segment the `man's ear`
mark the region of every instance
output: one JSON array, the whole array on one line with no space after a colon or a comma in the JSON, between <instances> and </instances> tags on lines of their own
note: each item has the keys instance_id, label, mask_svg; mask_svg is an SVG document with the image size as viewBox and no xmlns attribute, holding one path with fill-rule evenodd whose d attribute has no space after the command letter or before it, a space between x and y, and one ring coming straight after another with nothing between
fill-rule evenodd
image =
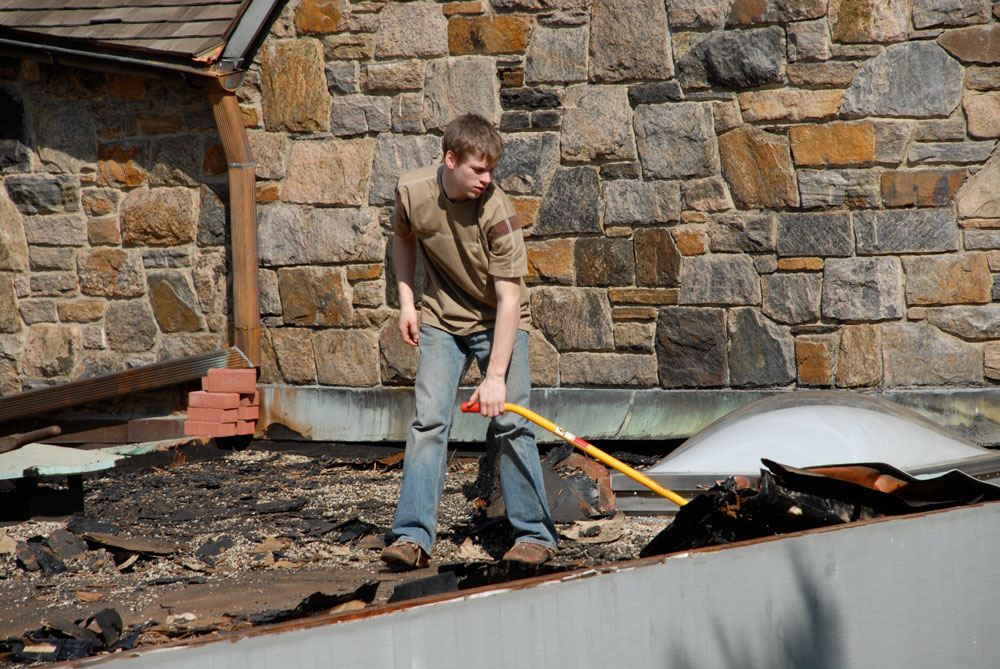
<instances>
[{"instance_id":1,"label":"man's ear","mask_svg":"<svg viewBox=\"0 0 1000 669\"><path fill-rule=\"evenodd\" d=\"M458 163L458 159L454 151L448 150L444 157L444 162L446 166L449 170L453 170L457 167Z\"/></svg>"}]
</instances>

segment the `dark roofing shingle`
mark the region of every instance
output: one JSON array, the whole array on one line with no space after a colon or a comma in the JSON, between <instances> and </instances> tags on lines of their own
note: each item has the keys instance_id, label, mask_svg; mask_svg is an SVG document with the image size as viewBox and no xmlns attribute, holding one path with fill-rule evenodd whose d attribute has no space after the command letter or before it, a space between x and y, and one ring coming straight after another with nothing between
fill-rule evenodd
<instances>
[{"instance_id":1,"label":"dark roofing shingle","mask_svg":"<svg viewBox=\"0 0 1000 669\"><path fill-rule=\"evenodd\" d=\"M79 45L157 53L167 56L194 59L220 48L250 0L225 0L210 2L203 0L0 0L0 26L7 35L13 31L23 39L31 35L58 42L71 42Z\"/></svg>"}]
</instances>

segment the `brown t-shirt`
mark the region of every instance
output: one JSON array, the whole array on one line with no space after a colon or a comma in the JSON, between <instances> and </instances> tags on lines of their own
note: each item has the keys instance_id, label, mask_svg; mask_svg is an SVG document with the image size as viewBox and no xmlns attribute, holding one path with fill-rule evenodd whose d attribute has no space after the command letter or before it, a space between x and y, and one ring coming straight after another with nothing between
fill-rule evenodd
<instances>
[{"instance_id":1,"label":"brown t-shirt","mask_svg":"<svg viewBox=\"0 0 1000 669\"><path fill-rule=\"evenodd\" d=\"M398 180L396 192L395 233L402 237L415 233L424 265L426 278L421 305L421 322L457 335L464 335L493 328L496 316L497 299L492 277L521 278L520 329L530 329L530 319L527 290L522 277L527 273L527 258L519 219L506 194L493 182L478 198L458 203L448 200L441 184L442 165L434 165L408 172Z\"/></svg>"}]
</instances>

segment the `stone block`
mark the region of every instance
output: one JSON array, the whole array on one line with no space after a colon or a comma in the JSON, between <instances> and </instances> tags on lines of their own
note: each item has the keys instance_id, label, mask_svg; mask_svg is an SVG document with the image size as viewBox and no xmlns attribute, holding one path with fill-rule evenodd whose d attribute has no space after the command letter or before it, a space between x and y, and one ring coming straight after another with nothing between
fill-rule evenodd
<instances>
[{"instance_id":1,"label":"stone block","mask_svg":"<svg viewBox=\"0 0 1000 669\"><path fill-rule=\"evenodd\" d=\"M912 18L915 29L923 29L940 26L952 26L987 23L990 19L990 2L986 0L913 0Z\"/></svg>"},{"instance_id":2,"label":"stone block","mask_svg":"<svg viewBox=\"0 0 1000 669\"><path fill-rule=\"evenodd\" d=\"M994 304L987 304L980 306L950 306L927 309L925 316L927 321L943 331L969 341L987 341L1000 339L1000 305Z\"/></svg>"},{"instance_id":3,"label":"stone block","mask_svg":"<svg viewBox=\"0 0 1000 669\"><path fill-rule=\"evenodd\" d=\"M21 331L21 323L18 313L18 303L17 296L14 289L13 280L8 276L0 276L0 333L17 333Z\"/></svg>"},{"instance_id":4,"label":"stone block","mask_svg":"<svg viewBox=\"0 0 1000 669\"><path fill-rule=\"evenodd\" d=\"M878 327L869 325L845 325L841 330L837 363L836 384L840 387L859 387L880 385L882 378L882 369L881 332Z\"/></svg>"},{"instance_id":5,"label":"stone block","mask_svg":"<svg viewBox=\"0 0 1000 669\"><path fill-rule=\"evenodd\" d=\"M352 209L336 208L313 209L305 229L307 244L306 257L310 263L319 264L351 262L377 262L385 258L385 237L379 225L377 209L371 208Z\"/></svg>"},{"instance_id":6,"label":"stone block","mask_svg":"<svg viewBox=\"0 0 1000 669\"><path fill-rule=\"evenodd\" d=\"M306 264L308 260L310 238L308 234L305 220L301 208L279 204L260 208L259 212L258 239L260 260L262 264L269 266L300 264Z\"/></svg>"},{"instance_id":7,"label":"stone block","mask_svg":"<svg viewBox=\"0 0 1000 669\"><path fill-rule=\"evenodd\" d=\"M660 310L657 322L655 346L657 357L660 385L667 388L714 387L724 386L728 381L728 354L726 323L726 313L723 309L684 307L666 307Z\"/></svg>"},{"instance_id":8,"label":"stone block","mask_svg":"<svg viewBox=\"0 0 1000 669\"><path fill-rule=\"evenodd\" d=\"M505 192L525 194L542 194L559 165L559 137L554 133L518 133L505 137L505 146L504 155L494 171L493 177Z\"/></svg>"},{"instance_id":9,"label":"stone block","mask_svg":"<svg viewBox=\"0 0 1000 669\"><path fill-rule=\"evenodd\" d=\"M375 40L375 54L377 58L418 58L444 56L448 55L448 21L444 15L439 4L424 2L388 3L381 12Z\"/></svg>"},{"instance_id":10,"label":"stone block","mask_svg":"<svg viewBox=\"0 0 1000 669\"><path fill-rule=\"evenodd\" d=\"M351 140L328 139L293 142L288 163L288 174L282 188L282 200L290 203L361 206L366 200L375 143L374 139L362 138Z\"/></svg>"},{"instance_id":11,"label":"stone block","mask_svg":"<svg viewBox=\"0 0 1000 669\"><path fill-rule=\"evenodd\" d=\"M828 208L844 206L855 208L870 208L877 207L881 200L879 174L876 170L853 169L828 169L826 170L798 170L798 183L801 207L806 209L817 208Z\"/></svg>"},{"instance_id":12,"label":"stone block","mask_svg":"<svg viewBox=\"0 0 1000 669\"><path fill-rule=\"evenodd\" d=\"M202 322L196 295L188 279L180 272L152 272L148 275L149 297L154 316L162 332L193 332L202 329Z\"/></svg>"},{"instance_id":13,"label":"stone block","mask_svg":"<svg viewBox=\"0 0 1000 669\"><path fill-rule=\"evenodd\" d=\"M538 287L531 291L531 310L533 323L560 352L579 350L600 351L611 351L614 347L611 313L606 291L599 289L589 288ZM588 323L587 327L580 327L580 323Z\"/></svg>"},{"instance_id":14,"label":"stone block","mask_svg":"<svg viewBox=\"0 0 1000 669\"><path fill-rule=\"evenodd\" d=\"M386 321L380 332L379 340L381 381L385 385L412 385L416 374L418 359L418 348L404 343L398 329L398 316Z\"/></svg>"},{"instance_id":15,"label":"stone block","mask_svg":"<svg viewBox=\"0 0 1000 669\"><path fill-rule=\"evenodd\" d=\"M996 230L969 230L965 232L965 246L966 250L987 250L1000 249L1000 231Z\"/></svg>"},{"instance_id":16,"label":"stone block","mask_svg":"<svg viewBox=\"0 0 1000 669\"><path fill-rule=\"evenodd\" d=\"M638 263L634 258L632 241L627 239L614 239L586 237L577 239L574 250L577 280L577 284L583 286L620 286L631 285L635 279L636 267Z\"/></svg>"},{"instance_id":17,"label":"stone block","mask_svg":"<svg viewBox=\"0 0 1000 669\"><path fill-rule=\"evenodd\" d=\"M1000 156L993 156L980 170L968 178L959 188L955 196L956 208L960 218L1000 218L1000 200L995 196L1000 188Z\"/></svg>"},{"instance_id":18,"label":"stone block","mask_svg":"<svg viewBox=\"0 0 1000 669\"><path fill-rule=\"evenodd\" d=\"M820 315L821 277L817 273L777 273L761 277L762 295L762 311L766 316L779 323L794 325L815 321Z\"/></svg>"},{"instance_id":19,"label":"stone block","mask_svg":"<svg viewBox=\"0 0 1000 669\"><path fill-rule=\"evenodd\" d=\"M108 345L112 350L124 353L138 353L151 350L156 342L158 330L152 311L148 303L142 300L112 300L108 305L105 316L105 334Z\"/></svg>"},{"instance_id":20,"label":"stone block","mask_svg":"<svg viewBox=\"0 0 1000 669\"><path fill-rule=\"evenodd\" d=\"M944 207L933 209L866 211L854 212L853 217L858 254L907 253L924 253L956 250L958 242L958 232L951 208Z\"/></svg>"},{"instance_id":21,"label":"stone block","mask_svg":"<svg viewBox=\"0 0 1000 669\"><path fill-rule=\"evenodd\" d=\"M780 256L851 256L854 250L854 237L851 226L850 216L847 212L823 213L787 213L778 215L777 244L776 248Z\"/></svg>"},{"instance_id":22,"label":"stone block","mask_svg":"<svg viewBox=\"0 0 1000 669\"><path fill-rule=\"evenodd\" d=\"M148 175L145 165L148 161L146 154L147 146L146 142L129 142L117 144L102 144L98 146L97 185L114 187L119 186L134 188L146 184Z\"/></svg>"},{"instance_id":23,"label":"stone block","mask_svg":"<svg viewBox=\"0 0 1000 669\"><path fill-rule=\"evenodd\" d=\"M753 25L763 23L787 23L820 18L826 14L827 3L823 0L749 0L734 0L729 11L727 26Z\"/></svg>"},{"instance_id":24,"label":"stone block","mask_svg":"<svg viewBox=\"0 0 1000 669\"><path fill-rule=\"evenodd\" d=\"M593 6L590 25L590 80L598 82L616 82L642 80L662 80L672 78L674 73L666 8L663 3L656 0L639 0L628 3L618 3L598 0ZM622 39L622 35L629 35L628 39Z\"/></svg>"},{"instance_id":25,"label":"stone block","mask_svg":"<svg viewBox=\"0 0 1000 669\"><path fill-rule=\"evenodd\" d=\"M711 105L707 103L673 103L657 105L641 105L635 108L634 125L638 150L643 169L645 179L671 179L714 176L719 171L718 152Z\"/></svg>"},{"instance_id":26,"label":"stone block","mask_svg":"<svg viewBox=\"0 0 1000 669\"><path fill-rule=\"evenodd\" d=\"M912 122L913 131L911 139L915 142L958 142L966 140L966 119L961 110L956 109L947 119L926 119Z\"/></svg>"},{"instance_id":27,"label":"stone block","mask_svg":"<svg viewBox=\"0 0 1000 669\"><path fill-rule=\"evenodd\" d=\"M995 25L972 26L944 32L937 42L954 57L966 63L977 63L987 65L992 65L1000 63L1000 25Z\"/></svg>"},{"instance_id":28,"label":"stone block","mask_svg":"<svg viewBox=\"0 0 1000 669\"><path fill-rule=\"evenodd\" d=\"M836 90L768 89L741 93L738 98L744 121L748 123L762 123L778 121L797 122L830 118L836 115L844 92Z\"/></svg>"},{"instance_id":29,"label":"stone block","mask_svg":"<svg viewBox=\"0 0 1000 669\"><path fill-rule=\"evenodd\" d=\"M530 129L531 125L530 120L530 113L522 110L516 111L508 111L502 113L499 128L501 132L505 132Z\"/></svg>"},{"instance_id":30,"label":"stone block","mask_svg":"<svg viewBox=\"0 0 1000 669\"><path fill-rule=\"evenodd\" d=\"M71 296L77 293L77 278L75 272L33 272L30 277L31 293L33 297L52 296Z\"/></svg>"},{"instance_id":31,"label":"stone block","mask_svg":"<svg viewBox=\"0 0 1000 669\"><path fill-rule=\"evenodd\" d=\"M326 60L368 60L374 57L375 43L375 36L371 34L337 34L325 36L323 40L324 55Z\"/></svg>"},{"instance_id":32,"label":"stone block","mask_svg":"<svg viewBox=\"0 0 1000 669\"><path fill-rule=\"evenodd\" d=\"M77 247L86 245L87 239L86 221L81 215L67 214L58 214L45 216L32 216L22 219L24 240L33 245L68 246ZM15 243L19 244L20 240L15 239Z\"/></svg>"},{"instance_id":33,"label":"stone block","mask_svg":"<svg viewBox=\"0 0 1000 669\"><path fill-rule=\"evenodd\" d=\"M622 86L593 86L582 85L569 87L564 96L564 111L561 134L562 159L567 162L587 162L613 160L633 160L637 157L632 124L632 113L627 100L627 89Z\"/></svg>"},{"instance_id":34,"label":"stone block","mask_svg":"<svg viewBox=\"0 0 1000 669\"><path fill-rule=\"evenodd\" d=\"M792 126L790 130L790 144L795 163L800 167L815 167L862 166L871 164L874 160L874 129L870 122L832 122L827 124L808 124Z\"/></svg>"},{"instance_id":35,"label":"stone block","mask_svg":"<svg viewBox=\"0 0 1000 669\"><path fill-rule=\"evenodd\" d=\"M313 338L313 345L316 353L317 381L322 384L353 387L364 387L376 385L380 382L379 344L377 335L372 332L357 330L321 330L316 332Z\"/></svg>"},{"instance_id":36,"label":"stone block","mask_svg":"<svg viewBox=\"0 0 1000 669\"><path fill-rule=\"evenodd\" d=\"M903 161L912 135L913 123L906 121L872 121L875 138L875 162L882 164L898 164Z\"/></svg>"},{"instance_id":37,"label":"stone block","mask_svg":"<svg viewBox=\"0 0 1000 669\"><path fill-rule=\"evenodd\" d=\"M990 156L997 142L991 141L968 141L964 142L916 143L912 144L908 153L908 161L911 165L932 164L977 164L985 162Z\"/></svg>"},{"instance_id":38,"label":"stone block","mask_svg":"<svg viewBox=\"0 0 1000 669\"><path fill-rule=\"evenodd\" d=\"M674 0L668 4L667 10L670 26L674 28L720 28L724 26L731 8L732 0Z\"/></svg>"},{"instance_id":39,"label":"stone block","mask_svg":"<svg viewBox=\"0 0 1000 669\"><path fill-rule=\"evenodd\" d=\"M662 305L677 305L678 288L608 288L608 297L612 303L619 304Z\"/></svg>"},{"instance_id":40,"label":"stone block","mask_svg":"<svg viewBox=\"0 0 1000 669\"><path fill-rule=\"evenodd\" d=\"M903 258L903 265L906 278L906 302L911 305L933 305L987 303L991 300L992 282L987 259L985 254L971 254L963 256L919 256Z\"/></svg>"},{"instance_id":41,"label":"stone block","mask_svg":"<svg viewBox=\"0 0 1000 669\"><path fill-rule=\"evenodd\" d=\"M331 99L327 85L322 44L317 39L304 39L267 41L261 48L262 102L265 127L271 131L308 132L329 131L329 114Z\"/></svg>"},{"instance_id":42,"label":"stone block","mask_svg":"<svg viewBox=\"0 0 1000 669\"><path fill-rule=\"evenodd\" d=\"M580 233L601 233L599 202L600 198L600 188L597 171L591 167L559 168L553 176L539 208L538 218L532 231L534 235L543 235L573 232Z\"/></svg>"},{"instance_id":43,"label":"stone block","mask_svg":"<svg viewBox=\"0 0 1000 669\"><path fill-rule=\"evenodd\" d=\"M906 386L929 386L977 385L982 383L984 372L983 353L977 345L968 343L947 335L928 323L893 323L883 326L883 357L885 368L885 382L889 387Z\"/></svg>"},{"instance_id":44,"label":"stone block","mask_svg":"<svg viewBox=\"0 0 1000 669\"><path fill-rule=\"evenodd\" d=\"M1000 89L1000 68L993 66L971 66L966 69L966 75L965 84L967 90L988 91Z\"/></svg>"},{"instance_id":45,"label":"stone block","mask_svg":"<svg viewBox=\"0 0 1000 669\"><path fill-rule=\"evenodd\" d=\"M261 179L283 179L286 174L287 161L291 143L286 135L272 132L249 132L248 139L256 163L255 176Z\"/></svg>"},{"instance_id":46,"label":"stone block","mask_svg":"<svg viewBox=\"0 0 1000 669\"><path fill-rule=\"evenodd\" d=\"M717 252L738 253L742 252L755 253L775 251L776 219L775 214L729 213L713 217L708 230L712 251Z\"/></svg>"},{"instance_id":47,"label":"stone block","mask_svg":"<svg viewBox=\"0 0 1000 669\"><path fill-rule=\"evenodd\" d=\"M561 385L574 385L626 387L648 387L657 383L657 362L653 356L645 355L610 353L569 352L561 355L559 363Z\"/></svg>"},{"instance_id":48,"label":"stone block","mask_svg":"<svg viewBox=\"0 0 1000 669\"><path fill-rule=\"evenodd\" d=\"M839 333L831 333L824 335L806 335L798 337L795 341L795 351L798 374L798 384L805 386L821 386L828 387L834 384L839 342Z\"/></svg>"},{"instance_id":49,"label":"stone block","mask_svg":"<svg viewBox=\"0 0 1000 669\"><path fill-rule=\"evenodd\" d=\"M4 181L4 185L11 200L23 214L30 215L78 211L80 207L80 181L78 177L71 175L26 174L28 175L10 175Z\"/></svg>"},{"instance_id":50,"label":"stone block","mask_svg":"<svg viewBox=\"0 0 1000 669\"><path fill-rule=\"evenodd\" d=\"M984 347L984 371L986 378L994 380L1000 378L1000 342L988 342Z\"/></svg>"},{"instance_id":51,"label":"stone block","mask_svg":"<svg viewBox=\"0 0 1000 669\"><path fill-rule=\"evenodd\" d=\"M684 257L680 274L680 284L679 305L759 305L761 301L760 279L755 270L753 262L748 256L729 254Z\"/></svg>"},{"instance_id":52,"label":"stone block","mask_svg":"<svg viewBox=\"0 0 1000 669\"><path fill-rule=\"evenodd\" d=\"M347 28L351 10L349 0L302 0L295 9L295 26L299 35L308 34L319 34L339 32Z\"/></svg>"},{"instance_id":53,"label":"stone block","mask_svg":"<svg viewBox=\"0 0 1000 669\"><path fill-rule=\"evenodd\" d=\"M200 188L200 203L197 226L197 241L200 246L220 246L226 243L229 231L225 204L219 196L210 188L203 184ZM93 226L91 226L91 233L92 244L94 236ZM113 233L117 231L117 220L114 232L110 229L106 232Z\"/></svg>"},{"instance_id":54,"label":"stone block","mask_svg":"<svg viewBox=\"0 0 1000 669\"><path fill-rule=\"evenodd\" d=\"M882 43L897 42L906 39L909 23L909 3L905 0L830 0L828 8L833 40L842 43Z\"/></svg>"},{"instance_id":55,"label":"stone block","mask_svg":"<svg viewBox=\"0 0 1000 669\"><path fill-rule=\"evenodd\" d=\"M678 278L682 262L680 253L670 231L664 228L650 228L636 231L634 235L635 261L635 280L639 286L673 287L678 285Z\"/></svg>"},{"instance_id":56,"label":"stone block","mask_svg":"<svg viewBox=\"0 0 1000 669\"><path fill-rule=\"evenodd\" d=\"M526 52L524 77L526 83L564 83L586 81L588 76L587 61L587 48L589 31L586 26L574 28L553 28L539 26L534 29Z\"/></svg>"},{"instance_id":57,"label":"stone block","mask_svg":"<svg viewBox=\"0 0 1000 669\"><path fill-rule=\"evenodd\" d=\"M20 299L18 307L21 320L27 325L32 325L36 323L53 323L57 321L57 312L54 299Z\"/></svg>"},{"instance_id":58,"label":"stone block","mask_svg":"<svg viewBox=\"0 0 1000 669\"><path fill-rule=\"evenodd\" d=\"M437 137L427 136L410 136L394 134L382 134L376 139L371 172L371 186L369 196L369 203L374 206L395 204L396 181L405 172L441 161L441 142Z\"/></svg>"},{"instance_id":59,"label":"stone block","mask_svg":"<svg viewBox=\"0 0 1000 669\"><path fill-rule=\"evenodd\" d=\"M823 317L844 321L874 321L900 319L904 313L902 284L903 278L899 261L895 258L878 257L874 258L830 258L825 261L823 272L823 294L821 300L821 313Z\"/></svg>"},{"instance_id":60,"label":"stone block","mask_svg":"<svg viewBox=\"0 0 1000 669\"><path fill-rule=\"evenodd\" d=\"M710 212L727 211L734 208L733 200L730 195L726 182L722 178L713 177L705 179L687 180L681 183L682 196L684 209L688 211Z\"/></svg>"},{"instance_id":61,"label":"stone block","mask_svg":"<svg viewBox=\"0 0 1000 669\"><path fill-rule=\"evenodd\" d=\"M604 225L641 225L666 224L678 221L680 216L680 187L674 182L645 181L620 179L604 183Z\"/></svg>"},{"instance_id":62,"label":"stone block","mask_svg":"<svg viewBox=\"0 0 1000 669\"><path fill-rule=\"evenodd\" d=\"M649 353L654 352L654 342L656 327L654 323L622 323L616 322L613 331L616 351L633 351Z\"/></svg>"},{"instance_id":63,"label":"stone block","mask_svg":"<svg viewBox=\"0 0 1000 669\"><path fill-rule=\"evenodd\" d=\"M739 208L748 209L796 207L799 203L788 140L783 137L749 125L727 132L718 138L718 142L723 172L734 200Z\"/></svg>"},{"instance_id":64,"label":"stone block","mask_svg":"<svg viewBox=\"0 0 1000 669\"><path fill-rule=\"evenodd\" d=\"M204 154L201 137L194 135L177 137L173 136L149 141L149 161L152 166L147 175L150 187L169 186L197 187L203 174ZM224 172L225 166L224 154L222 160Z\"/></svg>"},{"instance_id":65,"label":"stone block","mask_svg":"<svg viewBox=\"0 0 1000 669\"><path fill-rule=\"evenodd\" d=\"M145 278L141 256L135 249L128 250L117 248L99 248L83 253L78 260L78 272L81 292L86 295L116 298L138 297L145 293Z\"/></svg>"},{"instance_id":66,"label":"stone block","mask_svg":"<svg viewBox=\"0 0 1000 669\"><path fill-rule=\"evenodd\" d=\"M528 274L525 278L528 284L560 284L567 285L572 284L576 276L574 261L574 239L561 238L542 241L531 241L526 244L528 268Z\"/></svg>"},{"instance_id":67,"label":"stone block","mask_svg":"<svg viewBox=\"0 0 1000 669\"><path fill-rule=\"evenodd\" d=\"M30 268L33 272L59 270L76 270L76 249L72 248L32 246L29 254Z\"/></svg>"},{"instance_id":68,"label":"stone block","mask_svg":"<svg viewBox=\"0 0 1000 669\"><path fill-rule=\"evenodd\" d=\"M425 61L413 60L384 63L367 63L362 66L362 87L367 92L379 92L422 89L425 81ZM332 64L327 64L328 74ZM341 91L345 93L354 91Z\"/></svg>"},{"instance_id":69,"label":"stone block","mask_svg":"<svg viewBox=\"0 0 1000 669\"><path fill-rule=\"evenodd\" d=\"M802 88L847 88L855 76L860 66L857 61L836 61L830 60L819 62L805 62L801 61L788 64L786 73L789 81L792 85Z\"/></svg>"},{"instance_id":70,"label":"stone block","mask_svg":"<svg viewBox=\"0 0 1000 669\"><path fill-rule=\"evenodd\" d=\"M540 205L540 199L527 197L511 197L511 202L522 224L523 228L530 231L535 222Z\"/></svg>"},{"instance_id":71,"label":"stone block","mask_svg":"<svg viewBox=\"0 0 1000 669\"><path fill-rule=\"evenodd\" d=\"M372 132L390 131L392 125L391 102L388 98L381 96L350 96L335 98L331 106L330 125L331 133L339 137L344 137Z\"/></svg>"},{"instance_id":72,"label":"stone block","mask_svg":"<svg viewBox=\"0 0 1000 669\"><path fill-rule=\"evenodd\" d=\"M59 320L63 322L88 323L99 321L104 315L105 308L107 303L103 300L89 299L81 299L68 302L62 302L57 305ZM0 331L4 331L2 321L0 321ZM0 296L0 305L5 302ZM0 282L0 291L3 287Z\"/></svg>"},{"instance_id":73,"label":"stone block","mask_svg":"<svg viewBox=\"0 0 1000 669\"><path fill-rule=\"evenodd\" d=\"M824 61L830 59L831 55L830 29L828 21L824 18L815 20L792 23L787 26L787 45L789 61Z\"/></svg>"},{"instance_id":74,"label":"stone block","mask_svg":"<svg viewBox=\"0 0 1000 669\"><path fill-rule=\"evenodd\" d=\"M997 110L1000 106L1000 91L992 91L980 94L972 93L966 93L963 99L963 106L968 125L969 135L974 138L993 138L1000 137L1000 115L997 114Z\"/></svg>"},{"instance_id":75,"label":"stone block","mask_svg":"<svg viewBox=\"0 0 1000 669\"><path fill-rule=\"evenodd\" d=\"M123 242L129 245L142 246L177 246L195 241L198 220L199 192L195 189L176 187L172 188L138 189L128 192L121 205L121 223Z\"/></svg>"},{"instance_id":76,"label":"stone block","mask_svg":"<svg viewBox=\"0 0 1000 669\"><path fill-rule=\"evenodd\" d=\"M119 204L123 195L120 191L108 188L86 188L81 193L81 203L84 213L90 217L95 217L104 216L117 213Z\"/></svg>"},{"instance_id":77,"label":"stone block","mask_svg":"<svg viewBox=\"0 0 1000 669\"><path fill-rule=\"evenodd\" d=\"M731 89L745 89L783 82L785 77L786 53L784 30L776 25L763 28L728 31L714 31L699 39L690 50L678 59L678 68L681 74L687 77L702 78L710 85Z\"/></svg>"},{"instance_id":78,"label":"stone block","mask_svg":"<svg viewBox=\"0 0 1000 669\"><path fill-rule=\"evenodd\" d=\"M968 173L965 168L948 169L894 170L881 172L882 203L887 207L942 207L948 205L958 188L964 181Z\"/></svg>"},{"instance_id":79,"label":"stone block","mask_svg":"<svg viewBox=\"0 0 1000 669\"><path fill-rule=\"evenodd\" d=\"M350 326L352 315L352 290L346 279L343 268L337 267L296 267L280 269L278 273L280 294L283 310L282 316L285 324L303 326Z\"/></svg>"},{"instance_id":80,"label":"stone block","mask_svg":"<svg viewBox=\"0 0 1000 669\"><path fill-rule=\"evenodd\" d=\"M513 54L523 53L526 47L531 28L530 23L522 17L514 15L492 15L488 16L463 17L457 16L450 19L447 26L449 50L452 55L480 54L484 55Z\"/></svg>"},{"instance_id":81,"label":"stone block","mask_svg":"<svg viewBox=\"0 0 1000 669\"><path fill-rule=\"evenodd\" d=\"M28 248L22 216L8 196L5 189L0 189L0 270L20 272L27 270L29 266Z\"/></svg>"},{"instance_id":82,"label":"stone block","mask_svg":"<svg viewBox=\"0 0 1000 669\"><path fill-rule=\"evenodd\" d=\"M561 106L561 92L557 89L542 87L520 87L514 88L502 89L500 95L501 105L505 109L551 110Z\"/></svg>"},{"instance_id":83,"label":"stone block","mask_svg":"<svg viewBox=\"0 0 1000 669\"><path fill-rule=\"evenodd\" d=\"M938 46L925 40L891 45L882 54L864 63L844 96L840 112L850 116L934 117L950 114L960 102L962 94L962 67Z\"/></svg>"},{"instance_id":84,"label":"stone block","mask_svg":"<svg viewBox=\"0 0 1000 669\"><path fill-rule=\"evenodd\" d=\"M499 100L500 87L493 58L482 56L461 56L429 61L427 65L424 93L424 109L423 122L428 130L442 129L456 116L466 113L477 113L495 124L499 122L501 111Z\"/></svg>"},{"instance_id":85,"label":"stone block","mask_svg":"<svg viewBox=\"0 0 1000 669\"><path fill-rule=\"evenodd\" d=\"M785 385L794 381L796 377L796 366L793 337L783 328L775 324L761 314L758 310L750 308L738 308L730 311L728 325L729 347L729 380L732 387L756 387Z\"/></svg>"},{"instance_id":86,"label":"stone block","mask_svg":"<svg viewBox=\"0 0 1000 669\"><path fill-rule=\"evenodd\" d=\"M304 328L279 328L271 331L271 336L278 365L282 377L286 383L295 384L314 384L316 380L316 359L313 346L314 334L312 330Z\"/></svg>"},{"instance_id":87,"label":"stone block","mask_svg":"<svg viewBox=\"0 0 1000 669\"><path fill-rule=\"evenodd\" d=\"M35 145L40 159L49 171L76 174L86 165L94 163L97 159L97 141L94 120L89 108L89 101L60 101L33 105L32 114ZM73 123L66 123L65 119L73 119Z\"/></svg>"},{"instance_id":88,"label":"stone block","mask_svg":"<svg viewBox=\"0 0 1000 669\"><path fill-rule=\"evenodd\" d=\"M536 387L555 387L559 385L559 352L545 338L538 330L530 330L529 335L529 353L531 376L531 386Z\"/></svg>"}]
</instances>

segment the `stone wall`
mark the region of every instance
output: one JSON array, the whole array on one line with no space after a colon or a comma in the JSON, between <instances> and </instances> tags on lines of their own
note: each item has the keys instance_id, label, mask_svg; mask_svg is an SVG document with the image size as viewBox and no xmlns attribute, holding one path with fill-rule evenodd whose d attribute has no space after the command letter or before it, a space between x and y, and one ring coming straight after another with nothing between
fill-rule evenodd
<instances>
[{"instance_id":1,"label":"stone wall","mask_svg":"<svg viewBox=\"0 0 1000 669\"><path fill-rule=\"evenodd\" d=\"M262 383L362 387L412 383L416 355L396 333L394 277L387 267L394 183L400 172L440 159L440 130L453 115L473 110L497 122L506 137L506 156L494 173L526 223L533 319L533 381L539 387L720 388L987 386L1000 376L1000 307L992 303L1000 267L1000 165L1000 23L987 0L481 0L469 2L291 0L238 93L257 163L263 338ZM24 128L3 128L0 283L1 391L214 347L226 338L223 163L206 99L182 87L12 64L0 68L0 110L26 106Z\"/></svg>"}]
</instances>

